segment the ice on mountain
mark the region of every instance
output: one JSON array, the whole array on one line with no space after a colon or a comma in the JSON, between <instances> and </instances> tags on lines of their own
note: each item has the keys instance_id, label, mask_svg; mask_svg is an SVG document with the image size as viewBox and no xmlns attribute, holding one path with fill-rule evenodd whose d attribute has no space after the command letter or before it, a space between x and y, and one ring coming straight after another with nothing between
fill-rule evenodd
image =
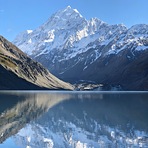
<instances>
[{"instance_id":1,"label":"ice on mountain","mask_svg":"<svg viewBox=\"0 0 148 148\"><path fill-rule=\"evenodd\" d=\"M40 56L45 55L52 59L50 55L54 56L60 53L62 54L56 58L56 61L61 61L68 60L77 56L91 49L95 51L96 45L100 47L103 46L107 46L109 50L103 51L97 51L96 57L91 61L95 61L100 55L106 56L110 54L117 54L121 51L128 48L132 43L134 48L138 51L148 49L144 44L145 38L148 38L148 25L142 24L133 26L128 30L125 25L122 24L110 25L102 21L97 18L93 18L89 20L87 20L79 13L77 9L74 9L69 6L64 9L58 11L49 18L46 23L34 30L28 30L24 32L17 36L14 42L20 49L29 55L36 58Z\"/></svg>"},{"instance_id":2,"label":"ice on mountain","mask_svg":"<svg viewBox=\"0 0 148 148\"><path fill-rule=\"evenodd\" d=\"M27 141L30 142L31 142L31 137L29 136L27 136Z\"/></svg>"},{"instance_id":3,"label":"ice on mountain","mask_svg":"<svg viewBox=\"0 0 148 148\"><path fill-rule=\"evenodd\" d=\"M83 17L78 11L77 9L72 9L77 13L78 13L80 17Z\"/></svg>"},{"instance_id":4,"label":"ice on mountain","mask_svg":"<svg viewBox=\"0 0 148 148\"><path fill-rule=\"evenodd\" d=\"M30 40L27 42L31 44L32 43L32 39L28 39Z\"/></svg>"},{"instance_id":5,"label":"ice on mountain","mask_svg":"<svg viewBox=\"0 0 148 148\"><path fill-rule=\"evenodd\" d=\"M28 35L29 34L33 32L33 30L27 30Z\"/></svg>"}]
</instances>

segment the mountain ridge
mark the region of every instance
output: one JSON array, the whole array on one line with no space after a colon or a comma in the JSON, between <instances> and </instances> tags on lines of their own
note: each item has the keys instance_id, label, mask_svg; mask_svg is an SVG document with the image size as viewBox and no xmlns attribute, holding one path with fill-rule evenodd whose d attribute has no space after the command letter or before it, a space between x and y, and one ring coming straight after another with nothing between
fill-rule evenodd
<instances>
[{"instance_id":1,"label":"mountain ridge","mask_svg":"<svg viewBox=\"0 0 148 148\"><path fill-rule=\"evenodd\" d=\"M125 25L121 24L110 25L96 18L94 18L87 20L75 9L68 6L66 9L60 10L51 16L48 21L30 33L23 33L21 39L19 35L13 42L16 45L34 59L40 62L54 74L58 77L62 79L73 83L80 80L93 81L99 83L103 82L107 84L124 85L125 89L131 90L132 88L127 87L128 84L123 84L121 75L125 75L118 71L118 67L123 64L122 73L126 67L125 62L127 64L132 60L134 64L134 60L138 60L138 63L141 62L137 55L147 53L148 45L148 24L138 24L134 25L130 28L127 28ZM120 65L112 61L112 66L108 61L109 59L113 59L118 63L120 63ZM98 74L99 69L102 67L107 70L103 70L105 72L99 72L103 74ZM112 75L109 81L108 76L105 77L103 76L111 74ZM106 69L106 66L109 64L111 68ZM76 74L75 71L78 71L80 75ZM120 81L118 78L115 82L116 77L120 77ZM135 65L131 64L131 67L126 66L130 68ZM110 70L114 68L114 72ZM134 79L130 82L133 83ZM147 71L144 68L143 71ZM95 76L97 72L98 76ZM140 88L138 87L136 90Z\"/></svg>"},{"instance_id":2,"label":"mountain ridge","mask_svg":"<svg viewBox=\"0 0 148 148\"><path fill-rule=\"evenodd\" d=\"M0 36L0 70L1 68L0 75L0 83L1 81L0 89L8 89L12 90L21 89L70 89L68 88L72 89L71 85L60 80L54 76L46 69L39 63L34 61L25 54L14 45L5 39L4 37Z\"/></svg>"}]
</instances>

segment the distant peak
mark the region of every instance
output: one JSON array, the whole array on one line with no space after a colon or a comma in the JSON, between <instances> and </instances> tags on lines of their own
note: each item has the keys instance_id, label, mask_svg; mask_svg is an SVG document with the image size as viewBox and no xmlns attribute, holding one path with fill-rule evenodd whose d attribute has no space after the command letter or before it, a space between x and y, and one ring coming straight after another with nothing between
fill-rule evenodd
<instances>
[{"instance_id":1,"label":"distant peak","mask_svg":"<svg viewBox=\"0 0 148 148\"><path fill-rule=\"evenodd\" d=\"M102 24L108 24L106 23L105 22L101 20L96 17L93 18L91 18L89 22L92 24L96 23L101 25Z\"/></svg>"},{"instance_id":2,"label":"distant peak","mask_svg":"<svg viewBox=\"0 0 148 148\"><path fill-rule=\"evenodd\" d=\"M67 9L71 9L71 6L67 6Z\"/></svg>"},{"instance_id":3,"label":"distant peak","mask_svg":"<svg viewBox=\"0 0 148 148\"><path fill-rule=\"evenodd\" d=\"M134 25L130 28L129 29L128 33L133 33L131 34L135 33L146 34L148 34L148 25L146 24L138 24Z\"/></svg>"},{"instance_id":4,"label":"distant peak","mask_svg":"<svg viewBox=\"0 0 148 148\"><path fill-rule=\"evenodd\" d=\"M78 10L77 9L73 9L75 12L80 14Z\"/></svg>"},{"instance_id":5,"label":"distant peak","mask_svg":"<svg viewBox=\"0 0 148 148\"><path fill-rule=\"evenodd\" d=\"M63 10L64 12L72 10L74 10L70 7L72 6L68 6Z\"/></svg>"},{"instance_id":6,"label":"distant peak","mask_svg":"<svg viewBox=\"0 0 148 148\"><path fill-rule=\"evenodd\" d=\"M148 25L146 24L135 24L137 25L133 25L131 28L131 29L144 28L148 28Z\"/></svg>"},{"instance_id":7,"label":"distant peak","mask_svg":"<svg viewBox=\"0 0 148 148\"><path fill-rule=\"evenodd\" d=\"M75 12L75 14L78 14L81 18L82 16L77 9L73 9L71 6L67 6L63 11L63 12L67 12L70 13L71 11L71 13Z\"/></svg>"},{"instance_id":8,"label":"distant peak","mask_svg":"<svg viewBox=\"0 0 148 148\"><path fill-rule=\"evenodd\" d=\"M33 32L33 30L27 30L28 35L29 34Z\"/></svg>"},{"instance_id":9,"label":"distant peak","mask_svg":"<svg viewBox=\"0 0 148 148\"><path fill-rule=\"evenodd\" d=\"M68 6L64 9L60 10L55 14L56 18L61 18L59 19L63 18L67 18L70 17L77 18L73 16L78 16L76 17L82 18L82 16L77 9L74 9L70 7L72 6Z\"/></svg>"},{"instance_id":10,"label":"distant peak","mask_svg":"<svg viewBox=\"0 0 148 148\"><path fill-rule=\"evenodd\" d=\"M91 17L90 21L93 21L104 22L96 17L92 18Z\"/></svg>"}]
</instances>

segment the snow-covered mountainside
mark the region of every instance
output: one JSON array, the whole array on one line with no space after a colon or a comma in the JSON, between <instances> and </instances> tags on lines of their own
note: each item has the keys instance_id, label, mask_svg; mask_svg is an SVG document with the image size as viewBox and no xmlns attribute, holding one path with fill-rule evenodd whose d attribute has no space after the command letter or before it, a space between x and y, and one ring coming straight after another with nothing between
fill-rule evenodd
<instances>
[{"instance_id":1,"label":"snow-covered mountainside","mask_svg":"<svg viewBox=\"0 0 148 148\"><path fill-rule=\"evenodd\" d=\"M93 18L87 21L76 9L72 9L69 5L68 7L55 13L48 19L46 23L34 30L28 30L24 32L17 36L13 42L15 44L26 53L34 59L42 63L46 67L54 74L64 80L69 80L67 81L73 82L81 80L85 80L94 81L98 83L121 84L127 89L132 89L125 86L127 85L122 83L126 81L123 79L117 79L114 81L115 77L119 77L125 71L125 67L127 63L131 63L136 60L141 59L141 56L148 54L146 49L148 49L148 25L142 24L135 25L128 29L127 27L122 24L110 25L96 18ZM113 69L111 78L108 79L108 75ZM123 69L118 72L118 67L122 67L120 66L123 65ZM142 61L137 61L136 61L138 65ZM104 66L103 70L100 74L100 72ZM115 62L109 62L110 60Z\"/></svg>"}]
</instances>

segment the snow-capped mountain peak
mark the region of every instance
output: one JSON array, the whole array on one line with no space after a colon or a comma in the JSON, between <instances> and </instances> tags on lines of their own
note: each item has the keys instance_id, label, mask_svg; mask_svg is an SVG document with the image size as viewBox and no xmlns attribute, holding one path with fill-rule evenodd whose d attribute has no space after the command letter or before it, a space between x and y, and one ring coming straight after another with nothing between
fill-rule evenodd
<instances>
[{"instance_id":1,"label":"snow-capped mountain peak","mask_svg":"<svg viewBox=\"0 0 148 148\"><path fill-rule=\"evenodd\" d=\"M82 16L77 9L74 9L70 7L72 6L67 6L66 8L62 10L62 12L66 12L67 14L67 15L75 12L76 13L81 17L82 17Z\"/></svg>"},{"instance_id":2,"label":"snow-capped mountain peak","mask_svg":"<svg viewBox=\"0 0 148 148\"><path fill-rule=\"evenodd\" d=\"M66 9L60 10L51 16L48 20L44 25L44 28L55 29L69 29L75 26L76 25L78 25L78 23L83 21L85 20L79 12L75 9L72 9L69 5L68 7L64 8Z\"/></svg>"},{"instance_id":3,"label":"snow-capped mountain peak","mask_svg":"<svg viewBox=\"0 0 148 148\"><path fill-rule=\"evenodd\" d=\"M62 13L61 12L67 15L67 16L70 15L79 15L81 18L82 16L77 9L74 9L70 7L72 6L67 6L66 8L58 12Z\"/></svg>"},{"instance_id":4,"label":"snow-capped mountain peak","mask_svg":"<svg viewBox=\"0 0 148 148\"><path fill-rule=\"evenodd\" d=\"M27 31L17 37L16 38L13 43L34 59L42 63L46 67L54 74L67 81L66 79L76 80L83 79L87 72L86 80L88 79L92 81L96 80L101 84L103 79L108 84L108 74L102 74L99 69L95 67L94 68L100 77L93 77L91 65L95 66L98 61L102 62L104 63L100 64L103 69L109 64L108 60L101 60L109 57L118 55L122 56L121 52L127 51L127 54L124 61L129 60L136 58L134 52L145 51L145 49L148 49L148 25L144 24L135 25L128 29L124 24L120 24L110 25L97 18L93 18L87 21L77 10L72 8L69 6L64 9L58 11L49 18L46 22L36 29L30 32ZM81 73L81 77L75 73L75 69ZM90 73L90 75L87 74ZM92 78L89 77L92 76Z\"/></svg>"},{"instance_id":5,"label":"snow-capped mountain peak","mask_svg":"<svg viewBox=\"0 0 148 148\"><path fill-rule=\"evenodd\" d=\"M28 35L29 34L33 32L33 30L27 30Z\"/></svg>"},{"instance_id":6,"label":"snow-capped mountain peak","mask_svg":"<svg viewBox=\"0 0 148 148\"><path fill-rule=\"evenodd\" d=\"M36 29L32 31L28 30L18 35L14 41L15 44L20 47L23 51L29 55L35 54L39 52L38 51L43 53L55 48L66 48L71 47L73 46L73 42L80 40L82 38L87 36L88 34L88 30L87 25L88 27L88 21L84 18L82 16L76 9L73 9L69 6L62 10L60 10L51 16L44 24L40 26ZM48 45L48 49L46 48ZM38 45L39 47L39 48L37 47Z\"/></svg>"},{"instance_id":7,"label":"snow-capped mountain peak","mask_svg":"<svg viewBox=\"0 0 148 148\"><path fill-rule=\"evenodd\" d=\"M148 25L146 24L135 24L137 25L133 25L128 31L128 34L132 34L135 35L139 34L139 35L143 34L144 36L144 34L147 35L148 35Z\"/></svg>"}]
</instances>

